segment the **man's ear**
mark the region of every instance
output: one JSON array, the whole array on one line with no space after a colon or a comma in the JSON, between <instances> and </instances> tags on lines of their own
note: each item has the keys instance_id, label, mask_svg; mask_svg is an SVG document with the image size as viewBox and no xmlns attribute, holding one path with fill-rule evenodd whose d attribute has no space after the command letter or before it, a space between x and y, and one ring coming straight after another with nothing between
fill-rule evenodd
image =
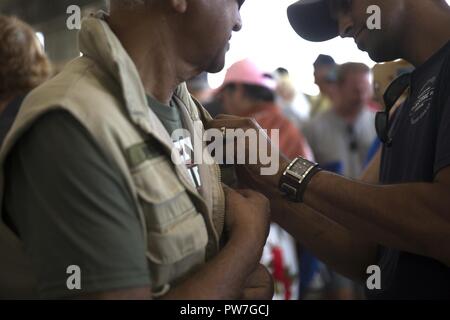
<instances>
[{"instance_id":1,"label":"man's ear","mask_svg":"<svg viewBox=\"0 0 450 320\"><path fill-rule=\"evenodd\" d=\"M186 12L188 5L188 0L169 0L170 2L171 7L177 12L179 13L183 13Z\"/></svg>"}]
</instances>

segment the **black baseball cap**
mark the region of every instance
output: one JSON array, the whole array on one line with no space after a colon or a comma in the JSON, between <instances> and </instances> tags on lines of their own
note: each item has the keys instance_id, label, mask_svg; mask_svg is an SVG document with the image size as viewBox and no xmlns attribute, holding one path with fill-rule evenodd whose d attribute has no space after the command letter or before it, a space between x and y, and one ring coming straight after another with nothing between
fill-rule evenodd
<instances>
[{"instance_id":1,"label":"black baseball cap","mask_svg":"<svg viewBox=\"0 0 450 320\"><path fill-rule=\"evenodd\" d=\"M318 42L329 40L338 36L339 34L339 30L337 22L331 18L329 6L329 0L300 0L288 7L288 18L291 25L298 35L309 41Z\"/></svg>"}]
</instances>

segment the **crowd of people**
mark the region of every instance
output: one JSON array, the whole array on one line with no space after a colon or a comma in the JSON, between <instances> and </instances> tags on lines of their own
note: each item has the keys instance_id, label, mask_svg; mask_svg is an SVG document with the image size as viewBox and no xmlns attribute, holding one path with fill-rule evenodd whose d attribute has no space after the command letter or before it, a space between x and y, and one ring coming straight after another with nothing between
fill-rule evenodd
<instances>
[{"instance_id":1,"label":"crowd of people","mask_svg":"<svg viewBox=\"0 0 450 320\"><path fill-rule=\"evenodd\" d=\"M79 36L82 55L67 64L58 74L52 74L51 64L31 27L16 17L0 16L0 211L0 255L5 258L0 267L0 297L127 299L349 299L450 298L450 240L449 129L450 27L450 10L445 1L383 0L376 1L389 15L380 31L364 29L365 6L371 1L301 0L289 7L288 16L294 31L309 41L323 41L339 36L350 37L377 62L405 59L369 68L364 64L350 61L339 64L330 56L321 53L313 64L315 83L320 91L318 96L305 96L294 83L287 69L265 70L247 58L231 65L220 88L210 89L207 76L223 69L230 35L243 27L239 11L244 1L212 2L112 0L109 13L101 12L84 20ZM213 162L195 163L193 140L207 128L241 128L279 132L280 170L275 176L259 176L260 164L237 165L230 169ZM379 264L383 274L381 288L374 292L366 289L366 267ZM80 290L68 290L66 269L74 264L83 270ZM407 279L415 271L422 276L413 288ZM420 20L413 35L404 26ZM300 116L299 109L308 110L309 117ZM182 128L188 134L174 136Z\"/></svg>"}]
</instances>

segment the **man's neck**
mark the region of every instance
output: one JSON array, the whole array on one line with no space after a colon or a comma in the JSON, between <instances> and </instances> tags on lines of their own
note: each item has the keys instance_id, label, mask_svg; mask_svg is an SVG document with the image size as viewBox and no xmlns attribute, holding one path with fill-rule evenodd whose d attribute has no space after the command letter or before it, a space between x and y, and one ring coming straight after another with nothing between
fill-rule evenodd
<instances>
[{"instance_id":1,"label":"man's neck","mask_svg":"<svg viewBox=\"0 0 450 320\"><path fill-rule=\"evenodd\" d=\"M411 27L407 28L407 32L404 38L404 55L403 53L404 58L416 67L420 66L433 56L437 52L450 40L450 10L443 10L434 6L428 6L429 9L427 13L423 12L416 14L415 19L410 19L412 22Z\"/></svg>"},{"instance_id":2,"label":"man's neck","mask_svg":"<svg viewBox=\"0 0 450 320\"><path fill-rule=\"evenodd\" d=\"M196 75L197 71L182 60L178 55L178 50L175 49L173 40L164 31L164 21L156 20L159 18L146 17L156 23L153 27L136 25L135 26L125 25L123 23L109 20L112 29L135 64L141 78L146 93L162 103L168 105L178 85Z\"/></svg>"}]
</instances>

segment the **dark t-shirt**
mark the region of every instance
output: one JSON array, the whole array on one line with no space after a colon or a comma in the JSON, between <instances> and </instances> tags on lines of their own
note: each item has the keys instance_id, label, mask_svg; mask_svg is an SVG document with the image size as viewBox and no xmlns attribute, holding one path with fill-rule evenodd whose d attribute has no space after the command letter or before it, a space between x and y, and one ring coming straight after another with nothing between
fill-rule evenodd
<instances>
[{"instance_id":1,"label":"dark t-shirt","mask_svg":"<svg viewBox=\"0 0 450 320\"><path fill-rule=\"evenodd\" d=\"M147 96L149 106L160 120L172 139L174 146L178 151L185 164L193 184L200 193L201 191L201 179L198 165L194 163L193 144L192 146L191 135L187 130L187 126L183 122L180 107L174 99L170 101L169 105L165 105L159 102L151 96ZM177 132L180 128L185 130Z\"/></svg>"},{"instance_id":2,"label":"dark t-shirt","mask_svg":"<svg viewBox=\"0 0 450 320\"><path fill-rule=\"evenodd\" d=\"M151 109L156 115L159 119L167 131L170 136L175 130L184 128L179 108L173 100L171 100L169 105L163 104L151 96L147 95L148 104Z\"/></svg>"},{"instance_id":3,"label":"dark t-shirt","mask_svg":"<svg viewBox=\"0 0 450 320\"><path fill-rule=\"evenodd\" d=\"M398 111L393 121L390 134L393 140L392 146L383 148L380 177L381 183L388 184L423 182L432 182L439 171L450 165L450 42L438 52L412 74L409 97ZM385 248L381 248L379 264L381 268L382 290L372 290L367 292L369 298L376 299L450 299L450 268L435 260L409 253Z\"/></svg>"}]
</instances>

